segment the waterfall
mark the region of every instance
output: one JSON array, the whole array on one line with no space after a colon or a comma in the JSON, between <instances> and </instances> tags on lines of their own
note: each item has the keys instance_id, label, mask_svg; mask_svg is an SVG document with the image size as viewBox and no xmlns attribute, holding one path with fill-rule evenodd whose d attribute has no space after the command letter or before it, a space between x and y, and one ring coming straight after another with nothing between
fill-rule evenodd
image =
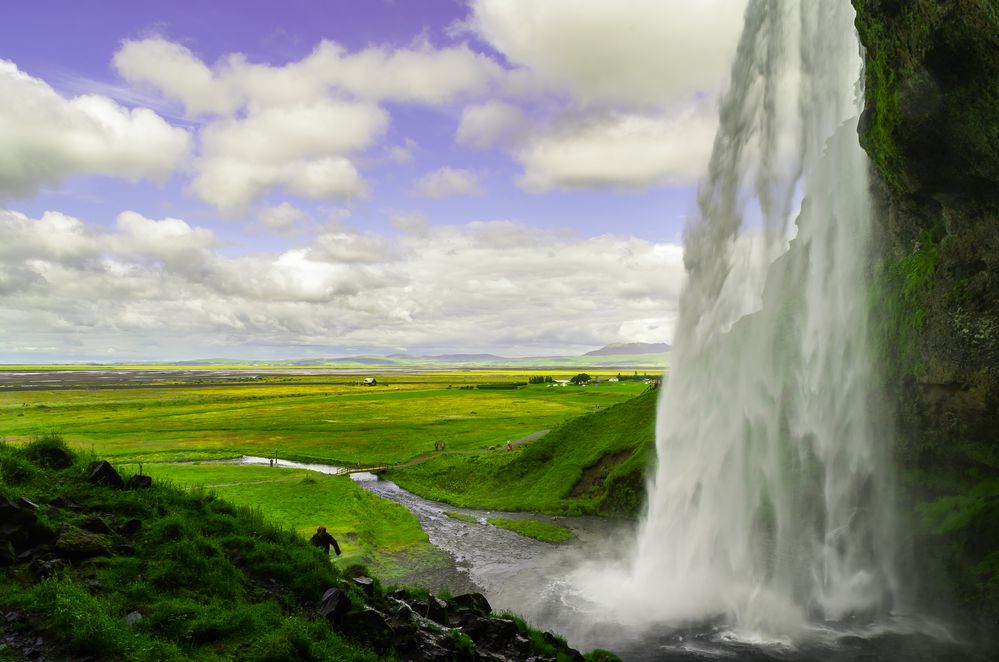
<instances>
[{"instance_id":1,"label":"waterfall","mask_svg":"<svg viewBox=\"0 0 999 662\"><path fill-rule=\"evenodd\" d=\"M849 1L750 0L730 84L720 103L720 121L708 174L698 193L699 217L686 229L684 258L688 277L681 299L671 372L661 394L657 425L657 468L649 487L649 505L631 556L615 568L584 568L572 580L584 595L597 596L621 622L678 623L721 619L737 631L785 635L816 621L871 615L891 609L898 593L890 450L891 432L878 405L876 361L868 341L868 267L872 224L867 159L857 140L856 127L862 101L862 60Z\"/></svg>"}]
</instances>

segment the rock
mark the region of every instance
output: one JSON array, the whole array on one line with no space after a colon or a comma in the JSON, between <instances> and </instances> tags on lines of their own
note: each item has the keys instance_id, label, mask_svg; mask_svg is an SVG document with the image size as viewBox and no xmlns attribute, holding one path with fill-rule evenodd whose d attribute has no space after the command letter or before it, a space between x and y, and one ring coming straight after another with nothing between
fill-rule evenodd
<instances>
[{"instance_id":1,"label":"rock","mask_svg":"<svg viewBox=\"0 0 999 662\"><path fill-rule=\"evenodd\" d=\"M36 516L33 508L27 506L21 502L32 503L23 497L16 501L6 499L0 500L0 522L5 526L15 524L22 524L36 521Z\"/></svg>"},{"instance_id":2,"label":"rock","mask_svg":"<svg viewBox=\"0 0 999 662\"><path fill-rule=\"evenodd\" d=\"M352 582L359 587L369 596L373 596L375 587L373 578L365 576L352 577Z\"/></svg>"},{"instance_id":3,"label":"rock","mask_svg":"<svg viewBox=\"0 0 999 662\"><path fill-rule=\"evenodd\" d=\"M109 462L103 460L92 463L88 469L88 481L92 484L99 484L118 489L124 488L124 481L115 469Z\"/></svg>"},{"instance_id":4,"label":"rock","mask_svg":"<svg viewBox=\"0 0 999 662\"><path fill-rule=\"evenodd\" d=\"M125 619L129 626L133 626L139 622L144 618L141 613L137 611L132 611L125 616Z\"/></svg>"},{"instance_id":5,"label":"rock","mask_svg":"<svg viewBox=\"0 0 999 662\"><path fill-rule=\"evenodd\" d=\"M453 597L450 601L450 604L459 609L473 612L481 616L487 616L493 611L486 598L480 593L468 593Z\"/></svg>"},{"instance_id":6,"label":"rock","mask_svg":"<svg viewBox=\"0 0 999 662\"><path fill-rule=\"evenodd\" d=\"M409 660L442 661L450 661L455 659L453 652L446 646L443 637L434 634L426 630L421 629L417 634L415 640L408 646L399 651L399 658Z\"/></svg>"},{"instance_id":7,"label":"rock","mask_svg":"<svg viewBox=\"0 0 999 662\"><path fill-rule=\"evenodd\" d=\"M319 613L329 621L339 625L341 620L350 610L352 606L349 596L342 590L338 588L330 588L324 594L320 602Z\"/></svg>"},{"instance_id":8,"label":"rock","mask_svg":"<svg viewBox=\"0 0 999 662\"><path fill-rule=\"evenodd\" d=\"M450 626L451 622L448 612L448 604L444 601L434 596L431 596L427 602L427 610L423 615L432 620L444 626Z\"/></svg>"},{"instance_id":9,"label":"rock","mask_svg":"<svg viewBox=\"0 0 999 662\"><path fill-rule=\"evenodd\" d=\"M92 533L101 534L110 534L113 532L111 528L104 520L99 517L89 517L79 526L84 530Z\"/></svg>"},{"instance_id":10,"label":"rock","mask_svg":"<svg viewBox=\"0 0 999 662\"><path fill-rule=\"evenodd\" d=\"M69 560L82 560L96 556L109 555L111 547L109 538L105 535L92 533L71 525L67 525L60 534L55 544L57 552Z\"/></svg>"},{"instance_id":11,"label":"rock","mask_svg":"<svg viewBox=\"0 0 999 662\"><path fill-rule=\"evenodd\" d=\"M135 518L131 518L119 526L118 527L118 532L123 535L128 536L132 536L140 530L142 526L142 522Z\"/></svg>"},{"instance_id":12,"label":"rock","mask_svg":"<svg viewBox=\"0 0 999 662\"><path fill-rule=\"evenodd\" d=\"M40 546L53 544L57 535L45 525L38 521L35 511L37 505L26 499L22 498L15 501L9 500L0 500L0 565L9 565L17 561L17 557L27 551Z\"/></svg>"},{"instance_id":13,"label":"rock","mask_svg":"<svg viewBox=\"0 0 999 662\"><path fill-rule=\"evenodd\" d=\"M343 630L354 637L362 640L380 650L386 650L393 644L395 635L384 614L373 608L367 607L359 611L349 613L342 617L341 622Z\"/></svg>"},{"instance_id":14,"label":"rock","mask_svg":"<svg viewBox=\"0 0 999 662\"><path fill-rule=\"evenodd\" d=\"M29 566L31 571L36 577L41 578L60 573L67 567L67 562L63 559L49 556L49 558L34 559Z\"/></svg>"},{"instance_id":15,"label":"rock","mask_svg":"<svg viewBox=\"0 0 999 662\"><path fill-rule=\"evenodd\" d=\"M143 489L150 488L153 482L152 477L145 475L132 475L126 483L126 489Z\"/></svg>"},{"instance_id":16,"label":"rock","mask_svg":"<svg viewBox=\"0 0 999 662\"><path fill-rule=\"evenodd\" d=\"M477 617L466 624L462 629L476 644L490 650L500 650L513 640L519 633L516 625L513 621L505 619Z\"/></svg>"}]
</instances>

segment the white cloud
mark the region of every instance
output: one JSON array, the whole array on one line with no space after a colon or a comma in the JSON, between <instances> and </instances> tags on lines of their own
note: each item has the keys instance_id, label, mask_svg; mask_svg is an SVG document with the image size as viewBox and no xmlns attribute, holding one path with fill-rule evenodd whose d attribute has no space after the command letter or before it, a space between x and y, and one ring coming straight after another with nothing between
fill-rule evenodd
<instances>
[{"instance_id":1,"label":"white cloud","mask_svg":"<svg viewBox=\"0 0 999 662\"><path fill-rule=\"evenodd\" d=\"M153 112L145 108L128 109L103 96L88 95L65 99L43 81L20 71L14 63L0 59L0 196L22 196L34 194L43 186L57 184L69 176L93 174L120 177L133 182L144 178L161 182L184 161L189 151L190 138L185 130L173 127Z\"/></svg>"},{"instance_id":2,"label":"white cloud","mask_svg":"<svg viewBox=\"0 0 999 662\"><path fill-rule=\"evenodd\" d=\"M511 147L520 140L528 125L528 119L518 107L498 101L493 101L482 104L468 106L463 110L456 136L458 143L476 148Z\"/></svg>"},{"instance_id":3,"label":"white cloud","mask_svg":"<svg viewBox=\"0 0 999 662\"><path fill-rule=\"evenodd\" d=\"M469 170L443 167L423 176L415 185L414 192L417 196L432 198L443 198L466 195L478 195L483 193L479 175Z\"/></svg>"},{"instance_id":4,"label":"white cloud","mask_svg":"<svg viewBox=\"0 0 999 662\"><path fill-rule=\"evenodd\" d=\"M405 231L393 240L341 226L291 250L231 257L221 252L211 232L178 219L153 220L132 212L121 213L114 228L106 228L50 212L38 220L3 210L0 222L7 244L26 248L23 253L0 250L0 328L0 357L32 347L67 358L96 355L111 345L123 356L174 358L212 355L245 347L275 356L288 346L312 346L324 351L360 346L388 351L398 347L531 353L570 352L613 341L669 339L683 273L681 248L622 236L583 238L533 229L511 221L480 222L462 226L428 226L404 221Z\"/></svg>"},{"instance_id":5,"label":"white cloud","mask_svg":"<svg viewBox=\"0 0 999 662\"><path fill-rule=\"evenodd\" d=\"M197 173L190 187L198 197L227 211L239 211L270 190L278 186L312 199L347 199L362 196L367 192L366 184L348 155L370 145L383 134L388 122L388 114L376 106L332 100L324 100L306 105L253 108L245 118L220 120L207 126L201 133L201 155L196 164Z\"/></svg>"},{"instance_id":6,"label":"white cloud","mask_svg":"<svg viewBox=\"0 0 999 662\"><path fill-rule=\"evenodd\" d=\"M717 121L714 115L701 105L675 113L651 116L634 114L612 113L579 120L573 120L529 140L515 152L515 158L523 165L524 171L519 183L527 190L537 192L558 188L568 189L602 187L633 188L664 184L687 184L695 181L704 174L710 154Z\"/></svg>"},{"instance_id":7,"label":"white cloud","mask_svg":"<svg viewBox=\"0 0 999 662\"><path fill-rule=\"evenodd\" d=\"M469 26L510 61L539 79L542 85L559 87L583 103L663 104L694 93L716 90L725 82L742 24L743 0L631 0L624 4L616 0L544 0L472 0Z\"/></svg>"},{"instance_id":8,"label":"white cloud","mask_svg":"<svg viewBox=\"0 0 999 662\"><path fill-rule=\"evenodd\" d=\"M297 223L305 218L304 212L287 202L283 202L279 205L262 209L259 214L260 223L265 228L273 232L280 234L288 233L294 230Z\"/></svg>"},{"instance_id":9,"label":"white cloud","mask_svg":"<svg viewBox=\"0 0 999 662\"><path fill-rule=\"evenodd\" d=\"M333 41L322 41L306 58L280 66L249 63L241 54L230 55L211 68L186 47L157 37L140 40L127 40L115 55L113 62L119 74L132 84L156 90L166 97L183 103L190 115L229 114L246 104L283 105L313 102L343 94L371 102L392 101L436 105L448 103L463 94L482 93L502 72L501 68L486 56L474 52L465 45L436 49L425 43L408 48L392 49L374 46L352 53Z\"/></svg>"},{"instance_id":10,"label":"white cloud","mask_svg":"<svg viewBox=\"0 0 999 662\"><path fill-rule=\"evenodd\" d=\"M152 89L162 94L169 99L183 103L192 115L207 113L227 113L235 111L240 104L239 98L231 87L217 77L208 66L184 46L157 37L136 41L127 39L113 57L113 65L121 76L131 84Z\"/></svg>"}]
</instances>

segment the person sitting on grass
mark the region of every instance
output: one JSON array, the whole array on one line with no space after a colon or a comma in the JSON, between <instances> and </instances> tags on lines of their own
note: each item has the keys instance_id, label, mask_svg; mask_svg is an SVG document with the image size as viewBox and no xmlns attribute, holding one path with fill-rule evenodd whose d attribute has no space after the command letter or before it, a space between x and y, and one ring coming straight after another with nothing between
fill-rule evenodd
<instances>
[{"instance_id":1,"label":"person sitting on grass","mask_svg":"<svg viewBox=\"0 0 999 662\"><path fill-rule=\"evenodd\" d=\"M331 544L337 556L341 555L341 551L337 542L327 531L326 527L320 526L310 540L311 543L317 546L324 548L324 550L328 555Z\"/></svg>"}]
</instances>

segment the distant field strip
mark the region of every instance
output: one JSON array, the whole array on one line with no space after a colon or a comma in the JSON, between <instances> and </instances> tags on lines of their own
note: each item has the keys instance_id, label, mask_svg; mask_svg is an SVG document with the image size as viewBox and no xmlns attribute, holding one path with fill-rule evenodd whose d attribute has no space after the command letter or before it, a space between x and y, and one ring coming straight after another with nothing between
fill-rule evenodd
<instances>
[{"instance_id":1,"label":"distant field strip","mask_svg":"<svg viewBox=\"0 0 999 662\"><path fill-rule=\"evenodd\" d=\"M398 465L432 452L436 442L445 442L448 452L483 450L556 426L576 416L632 398L646 388L640 381L604 383L597 387L556 387L533 385L521 388L487 390L447 388L471 378L468 373L397 375L399 385L363 387L352 381L330 384L329 378L281 377L247 388L242 384L175 384L165 387L16 391L0 389L0 437L16 441L51 432L62 434L73 446L119 461L159 461L226 458L245 454L324 463L355 468ZM488 373L487 382L526 381L525 373Z\"/></svg>"}]
</instances>

